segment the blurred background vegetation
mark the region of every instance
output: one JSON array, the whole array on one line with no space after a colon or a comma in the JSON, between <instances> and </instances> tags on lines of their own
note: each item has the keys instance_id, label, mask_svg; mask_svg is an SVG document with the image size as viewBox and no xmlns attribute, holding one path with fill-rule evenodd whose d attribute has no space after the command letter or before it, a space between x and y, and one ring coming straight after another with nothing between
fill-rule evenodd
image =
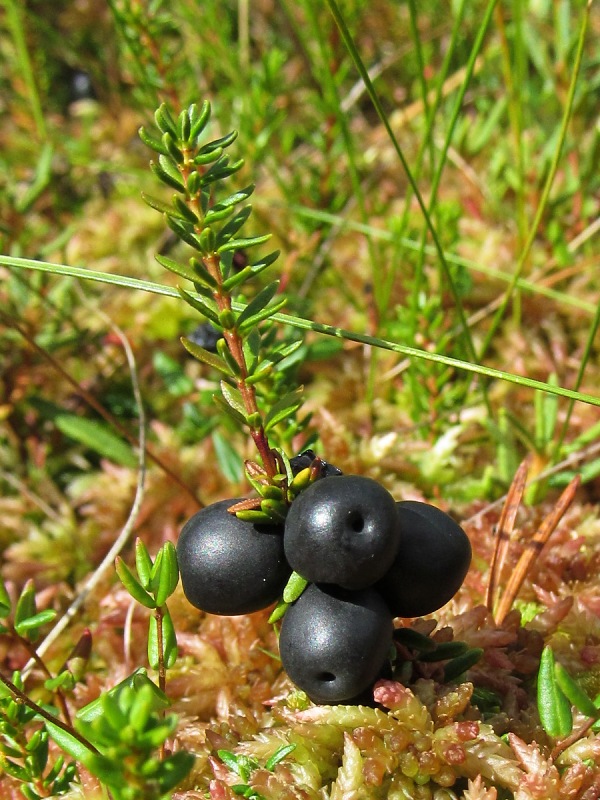
<instances>
[{"instance_id":1,"label":"blurred background vegetation","mask_svg":"<svg viewBox=\"0 0 600 800\"><path fill-rule=\"evenodd\" d=\"M600 127L598 113L600 12L580 0L509 0L505 2L346 0L339 8L430 216L444 260L434 245L419 202L327 4L306 0L215 2L140 0L57 2L2 0L0 99L0 249L3 254L176 285L153 258L180 248L159 215L142 202L141 191L157 193L148 151L137 135L141 124L151 129L155 106L166 101L174 111L209 98L213 108L212 136L237 128L236 155L246 159L239 186L255 182L253 232L270 232L282 254L266 280L278 273L290 314L595 395L600 371L595 337L599 304ZM0 264L0 539L7 576L19 582L34 574L43 584L78 581L99 560L128 516L136 484L139 408L131 384L139 381L148 429L148 479L137 529L151 548L174 536L199 503L243 493L242 462L253 450L212 401L216 377L186 354L178 341L203 323L185 304L161 295ZM599 408L396 353L309 333L288 367L289 379L305 386L301 431L285 442L290 456L308 445L347 472L369 473L400 497L428 498L459 509L478 508L503 494L524 454L534 455L533 475L564 465L528 495L532 503L580 468L591 500L597 497Z\"/></svg>"}]
</instances>

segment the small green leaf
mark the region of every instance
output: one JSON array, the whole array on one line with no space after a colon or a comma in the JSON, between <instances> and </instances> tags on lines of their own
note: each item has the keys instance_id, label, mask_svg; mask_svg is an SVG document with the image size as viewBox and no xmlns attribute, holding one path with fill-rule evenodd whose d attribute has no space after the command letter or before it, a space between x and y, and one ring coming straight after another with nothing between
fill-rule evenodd
<instances>
[{"instance_id":1,"label":"small green leaf","mask_svg":"<svg viewBox=\"0 0 600 800\"><path fill-rule=\"evenodd\" d=\"M279 281L274 281L261 290L244 309L238 318L237 323L238 327L242 327L244 322L248 319L264 309L269 303L277 291L279 285Z\"/></svg>"},{"instance_id":2,"label":"small green leaf","mask_svg":"<svg viewBox=\"0 0 600 800\"><path fill-rule=\"evenodd\" d=\"M183 218L194 225L198 224L198 217L191 208L190 209L183 199L177 195L174 195L172 199L173 206Z\"/></svg>"},{"instance_id":3,"label":"small green leaf","mask_svg":"<svg viewBox=\"0 0 600 800\"><path fill-rule=\"evenodd\" d=\"M205 227L200 235L199 240L201 249L203 253L208 254L213 253L216 248L216 238L213 230L209 227Z\"/></svg>"},{"instance_id":4,"label":"small green leaf","mask_svg":"<svg viewBox=\"0 0 600 800\"><path fill-rule=\"evenodd\" d=\"M280 599L268 619L269 624L273 624L281 619L282 619L290 605L291 604Z\"/></svg>"},{"instance_id":5,"label":"small green leaf","mask_svg":"<svg viewBox=\"0 0 600 800\"><path fill-rule=\"evenodd\" d=\"M444 680L448 682L455 680L465 672L479 662L482 657L484 652L482 648L469 648L465 653L449 661L444 668Z\"/></svg>"},{"instance_id":6,"label":"small green leaf","mask_svg":"<svg viewBox=\"0 0 600 800\"><path fill-rule=\"evenodd\" d=\"M282 597L285 603L292 603L298 599L308 584L308 581L296 572L293 570L283 591Z\"/></svg>"},{"instance_id":7,"label":"small green leaf","mask_svg":"<svg viewBox=\"0 0 600 800\"><path fill-rule=\"evenodd\" d=\"M75 680L72 674L69 670L65 670L50 680L49 679L44 682L44 687L49 691L53 692L59 689L64 689L71 692L75 685Z\"/></svg>"},{"instance_id":8,"label":"small green leaf","mask_svg":"<svg viewBox=\"0 0 600 800\"><path fill-rule=\"evenodd\" d=\"M143 143L151 149L158 153L166 155L167 153L166 149L162 141L152 136L146 131L144 127L139 127L138 134Z\"/></svg>"},{"instance_id":9,"label":"small green leaf","mask_svg":"<svg viewBox=\"0 0 600 800\"><path fill-rule=\"evenodd\" d=\"M225 226L223 226L217 235L217 239L216 243L218 248L230 240L242 227L250 216L252 208L248 205L237 212L229 221Z\"/></svg>"},{"instance_id":10,"label":"small green leaf","mask_svg":"<svg viewBox=\"0 0 600 800\"><path fill-rule=\"evenodd\" d=\"M302 386L286 395L275 403L269 410L264 421L264 428L266 432L280 422L293 415L296 410L302 405Z\"/></svg>"},{"instance_id":11,"label":"small green leaf","mask_svg":"<svg viewBox=\"0 0 600 800\"><path fill-rule=\"evenodd\" d=\"M218 282L209 271L206 267L203 261L200 261L193 256L190 260L190 265L196 274L197 275L196 282L204 283L209 289L213 290L218 288Z\"/></svg>"},{"instance_id":12,"label":"small green leaf","mask_svg":"<svg viewBox=\"0 0 600 800\"><path fill-rule=\"evenodd\" d=\"M246 422L247 416L243 400L240 391L228 385L225 381L221 381L220 384L222 394L226 403Z\"/></svg>"},{"instance_id":13,"label":"small green leaf","mask_svg":"<svg viewBox=\"0 0 600 800\"><path fill-rule=\"evenodd\" d=\"M173 178L160 164L153 161L150 161L150 168L155 175L165 184L181 192L186 191L182 180ZM166 160L167 157L163 155L159 155L159 159L162 158Z\"/></svg>"},{"instance_id":14,"label":"small green leaf","mask_svg":"<svg viewBox=\"0 0 600 800\"><path fill-rule=\"evenodd\" d=\"M140 668L107 692L82 708L77 712L76 717L81 723L89 724L102 716L104 704L108 702L116 702L125 689L130 688L137 692L147 685L152 691L154 699L154 710L159 711L169 707L170 703L168 698L148 676L146 669Z\"/></svg>"},{"instance_id":15,"label":"small green leaf","mask_svg":"<svg viewBox=\"0 0 600 800\"><path fill-rule=\"evenodd\" d=\"M260 764L254 759L243 754L235 754L229 751L223 750L218 750L217 754L223 763L232 771L245 781L249 780L253 771L260 768Z\"/></svg>"},{"instance_id":16,"label":"small green leaf","mask_svg":"<svg viewBox=\"0 0 600 800\"><path fill-rule=\"evenodd\" d=\"M191 340L186 337L182 337L181 341L186 350L195 358L199 361L227 375L230 375L230 371L227 365L221 357L201 347Z\"/></svg>"},{"instance_id":17,"label":"small green leaf","mask_svg":"<svg viewBox=\"0 0 600 800\"><path fill-rule=\"evenodd\" d=\"M572 714L570 702L558 685L556 680L555 661L552 649L547 645L541 655L537 689L537 702L540 719L543 728L551 737L563 738L572 732Z\"/></svg>"},{"instance_id":18,"label":"small green leaf","mask_svg":"<svg viewBox=\"0 0 600 800\"><path fill-rule=\"evenodd\" d=\"M450 641L437 644L433 650L426 651L419 656L419 661L432 662L459 657L469 650L468 644L461 641Z\"/></svg>"},{"instance_id":19,"label":"small green leaf","mask_svg":"<svg viewBox=\"0 0 600 800\"><path fill-rule=\"evenodd\" d=\"M191 306L202 314L213 323L218 326L218 312L215 303L202 298L197 295L193 295L184 289L180 288L178 290L183 299Z\"/></svg>"},{"instance_id":20,"label":"small green leaf","mask_svg":"<svg viewBox=\"0 0 600 800\"><path fill-rule=\"evenodd\" d=\"M171 615L166 606L163 612L163 646L165 667L168 669L174 666L178 656L178 649L175 629Z\"/></svg>"},{"instance_id":21,"label":"small green leaf","mask_svg":"<svg viewBox=\"0 0 600 800\"><path fill-rule=\"evenodd\" d=\"M559 688L567 698L571 704L577 708L582 714L595 719L600 713L587 693L580 687L563 666L561 663L555 663L555 672L556 682Z\"/></svg>"},{"instance_id":22,"label":"small green leaf","mask_svg":"<svg viewBox=\"0 0 600 800\"><path fill-rule=\"evenodd\" d=\"M195 759L193 754L183 750L179 750L160 763L160 770L157 779L161 792L165 794L180 784L190 771L194 763Z\"/></svg>"},{"instance_id":23,"label":"small green leaf","mask_svg":"<svg viewBox=\"0 0 600 800\"><path fill-rule=\"evenodd\" d=\"M57 427L63 434L96 453L102 457L121 465L129 467L137 467L138 460L130 445L114 433L108 425L98 420L92 420L73 414L58 414L54 420Z\"/></svg>"},{"instance_id":24,"label":"small green leaf","mask_svg":"<svg viewBox=\"0 0 600 800\"><path fill-rule=\"evenodd\" d=\"M47 610L41 611L30 617L21 621L19 624L15 623L15 629L20 636L24 636L28 634L28 638L32 641L37 638L38 630L41 626L50 622L56 618L57 612L53 610L49 609Z\"/></svg>"},{"instance_id":25,"label":"small green leaf","mask_svg":"<svg viewBox=\"0 0 600 800\"><path fill-rule=\"evenodd\" d=\"M161 154L166 163L170 159L179 164L183 163L184 159L183 153L175 143L175 138L168 132L164 132L162 139L163 145L167 152L167 154ZM164 169L164 163L161 164Z\"/></svg>"},{"instance_id":26,"label":"small green leaf","mask_svg":"<svg viewBox=\"0 0 600 800\"><path fill-rule=\"evenodd\" d=\"M26 582L18 599L15 611L14 623L16 627L24 621L37 613L37 608L35 596L35 587L33 582L30 578Z\"/></svg>"},{"instance_id":27,"label":"small green leaf","mask_svg":"<svg viewBox=\"0 0 600 800\"><path fill-rule=\"evenodd\" d=\"M270 758L266 761L265 768L269 771L273 771L274 767L282 761L286 757L292 752L296 749L296 744L290 744L286 745L283 745L277 749Z\"/></svg>"},{"instance_id":28,"label":"small green leaf","mask_svg":"<svg viewBox=\"0 0 600 800\"><path fill-rule=\"evenodd\" d=\"M156 608L156 603L153 597L142 586L125 563L121 557L117 556L115 563L116 572L121 581L131 596L142 605L150 609Z\"/></svg>"},{"instance_id":29,"label":"small green leaf","mask_svg":"<svg viewBox=\"0 0 600 800\"><path fill-rule=\"evenodd\" d=\"M135 543L135 553L136 569L140 582L144 589L149 589L151 573L153 564L145 544L138 536Z\"/></svg>"},{"instance_id":30,"label":"small green leaf","mask_svg":"<svg viewBox=\"0 0 600 800\"><path fill-rule=\"evenodd\" d=\"M197 281L197 276L195 272L192 268L161 255L157 254L155 258L161 265L170 271L193 282Z\"/></svg>"},{"instance_id":31,"label":"small green leaf","mask_svg":"<svg viewBox=\"0 0 600 800\"><path fill-rule=\"evenodd\" d=\"M420 653L425 653L433 651L436 647L436 642L429 637L412 628L405 628L399 628L394 631L394 640L399 642L408 648L416 651Z\"/></svg>"},{"instance_id":32,"label":"small green leaf","mask_svg":"<svg viewBox=\"0 0 600 800\"><path fill-rule=\"evenodd\" d=\"M144 192L141 192L142 198L146 204L160 213L167 214L179 218L180 220L187 221L188 219L187 215L181 214L177 209L161 200L150 195Z\"/></svg>"},{"instance_id":33,"label":"small green leaf","mask_svg":"<svg viewBox=\"0 0 600 800\"><path fill-rule=\"evenodd\" d=\"M169 132L173 137L177 138L177 130L175 122L166 104L162 103L159 108L154 112L155 120L157 125L162 132Z\"/></svg>"},{"instance_id":34,"label":"small green leaf","mask_svg":"<svg viewBox=\"0 0 600 800\"><path fill-rule=\"evenodd\" d=\"M193 225L186 220L176 218L175 215L169 213L166 216L167 223L173 232L184 242L197 251L202 251L202 246L200 241L200 237L195 234Z\"/></svg>"},{"instance_id":35,"label":"small green leaf","mask_svg":"<svg viewBox=\"0 0 600 800\"><path fill-rule=\"evenodd\" d=\"M210 102L205 100L202 105L200 111L195 103L188 108L188 114L191 122L189 137L190 141L194 140L202 133L210 118L211 112L211 107Z\"/></svg>"},{"instance_id":36,"label":"small green leaf","mask_svg":"<svg viewBox=\"0 0 600 800\"><path fill-rule=\"evenodd\" d=\"M221 253L231 250L247 249L265 243L271 238L271 234L267 234L254 237L242 238L227 242L218 248L218 252Z\"/></svg>"},{"instance_id":37,"label":"small green leaf","mask_svg":"<svg viewBox=\"0 0 600 800\"><path fill-rule=\"evenodd\" d=\"M246 417L239 413L237 410L227 403L221 395L215 394L213 397L213 401L228 415L237 423L245 426L247 423Z\"/></svg>"},{"instance_id":38,"label":"small green leaf","mask_svg":"<svg viewBox=\"0 0 600 800\"><path fill-rule=\"evenodd\" d=\"M49 734L56 744L66 753L84 766L88 766L90 760L93 755L93 751L84 745L80 740L57 725L50 721L46 720L45 726Z\"/></svg>"},{"instance_id":39,"label":"small green leaf","mask_svg":"<svg viewBox=\"0 0 600 800\"><path fill-rule=\"evenodd\" d=\"M222 147L213 151L206 153L201 153L196 155L193 160L194 165L199 166L204 166L210 163L217 161L222 155ZM200 180L202 181L202 177Z\"/></svg>"},{"instance_id":40,"label":"small green leaf","mask_svg":"<svg viewBox=\"0 0 600 800\"><path fill-rule=\"evenodd\" d=\"M11 601L4 582L0 580L0 618L5 618L10 615L11 607Z\"/></svg>"},{"instance_id":41,"label":"small green leaf","mask_svg":"<svg viewBox=\"0 0 600 800\"><path fill-rule=\"evenodd\" d=\"M252 316L244 320L242 324L237 326L239 333L244 334L256 326L265 319L277 313L286 305L287 299L283 296L282 298L258 312Z\"/></svg>"},{"instance_id":42,"label":"small green leaf","mask_svg":"<svg viewBox=\"0 0 600 800\"><path fill-rule=\"evenodd\" d=\"M155 598L157 606L162 607L168 598L173 594L179 580L179 573L175 546L170 542L166 542L162 547L157 556L156 563L159 563L158 556L161 556L160 565L152 579L152 586L156 588Z\"/></svg>"},{"instance_id":43,"label":"small green leaf","mask_svg":"<svg viewBox=\"0 0 600 800\"><path fill-rule=\"evenodd\" d=\"M225 148L231 145L236 139L238 135L238 131L234 130L229 133L217 139L211 141L204 145L199 151L200 154L209 153L221 148Z\"/></svg>"}]
</instances>

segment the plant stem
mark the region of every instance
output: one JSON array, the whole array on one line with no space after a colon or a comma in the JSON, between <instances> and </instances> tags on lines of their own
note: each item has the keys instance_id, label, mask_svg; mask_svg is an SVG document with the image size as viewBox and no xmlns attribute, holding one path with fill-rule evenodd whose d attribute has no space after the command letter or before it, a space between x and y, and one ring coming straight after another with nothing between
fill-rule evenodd
<instances>
[{"instance_id":1,"label":"plant stem","mask_svg":"<svg viewBox=\"0 0 600 800\"><path fill-rule=\"evenodd\" d=\"M24 637L19 635L12 625L11 632L25 648L33 660L49 680L54 677L45 663L38 653L33 643ZM56 689L54 693L62 714L67 725L72 725L72 722L64 694L60 689Z\"/></svg>"},{"instance_id":2,"label":"plant stem","mask_svg":"<svg viewBox=\"0 0 600 800\"><path fill-rule=\"evenodd\" d=\"M44 719L60 728L79 742L93 753L98 755L100 751L71 725L69 725L51 714L32 700L4 675L0 671L0 680L9 690L19 702L21 702Z\"/></svg>"},{"instance_id":3,"label":"plant stem","mask_svg":"<svg viewBox=\"0 0 600 800\"><path fill-rule=\"evenodd\" d=\"M279 471L262 423L262 416L258 407L255 387L247 383L248 371L243 346L243 339L234 327L223 329L223 337L238 368L236 383L242 399L248 419L261 420L258 425L248 423L251 436L260 455L266 473L271 480ZM224 312L232 313L232 301L230 293L223 289L223 278L220 257L217 251L202 257L203 264L216 283L216 287L213 292L213 297L220 314ZM185 202L198 219L198 223L193 228L198 236L203 232L203 213L198 194L190 193L187 187L190 174L199 169L193 162L193 153L188 144L182 146L183 162L179 167L186 187Z\"/></svg>"}]
</instances>

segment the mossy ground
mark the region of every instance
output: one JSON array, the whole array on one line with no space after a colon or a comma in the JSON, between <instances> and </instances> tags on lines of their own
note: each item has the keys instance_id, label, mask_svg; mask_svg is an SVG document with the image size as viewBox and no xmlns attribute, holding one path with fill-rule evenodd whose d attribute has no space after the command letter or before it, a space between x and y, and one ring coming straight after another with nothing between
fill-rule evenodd
<instances>
[{"instance_id":1,"label":"mossy ground","mask_svg":"<svg viewBox=\"0 0 600 800\"><path fill-rule=\"evenodd\" d=\"M173 746L197 753L196 766L175 797L234 798L231 785L242 782L215 754L222 749L257 759L248 784L266 798L383 798L591 800L600 796L600 741L592 730L564 749L541 729L536 707L535 679L544 643L594 697L600 694L598 407L537 394L527 387L310 333L297 371L318 453L345 471L379 479L397 498L433 501L462 521L474 547L473 568L456 598L428 621L400 621L440 641L456 639L485 651L480 663L453 683L444 682L440 666L417 661L409 651L406 683L383 683L377 690L378 708L304 708L281 670L267 613L238 618L207 617L189 607L179 589L171 604L181 654L166 683L181 724ZM246 35L242 4L179 2L127 18L136 4L54 3L51 8L31 0L16 15L11 1L3 4L4 97L0 110L2 253L175 285L153 258L177 246L158 214L143 203L139 192L156 190L137 128L150 124L157 99L183 104L210 97L218 129L239 128L238 154L246 159L243 180L256 182L254 225L259 233L270 230L283 253L275 266L293 314L461 359L468 358L453 292L434 252L422 246L423 217L391 144L363 89L327 9L312 3L252 3ZM138 415L120 332L131 345L148 422L148 473L134 533L155 553L202 503L243 495L242 460L256 456L246 437L221 418L212 401L215 376L186 355L178 340L200 322L183 303L159 295L0 266L0 538L3 578L15 594L33 577L40 605L63 613L128 520L138 477L134 453L88 402L92 397L136 439ZM428 5L350 2L344 10L364 62L381 73L375 86L427 204L440 158L444 167L432 215L478 353L532 229L559 136L585 4L574 2L497 4L445 156L439 155L486 4L468 4L457 39L451 34L462 3ZM598 202L597 41L600 16L592 6L575 101L551 190L510 302L482 360L488 366L598 396L600 365L594 336L600 288L596 269ZM144 663L147 612L133 604L110 571L47 657L58 667L84 628L91 628L94 648L85 678L75 689L72 705L81 706ZM528 539L553 507L571 469L582 469L587 480L530 569L511 613L498 625L484 605L501 498L528 452L533 476L571 457L561 473L529 490L519 511L502 581L504 585ZM23 666L28 655L0 636L0 657L6 673ZM297 746L271 773L263 767L276 748L288 742ZM73 78L80 69L90 78L92 97L76 99ZM102 423L101 434L86 437L73 421L83 417ZM442 97L430 130L426 121L443 70ZM0 795L19 796L15 783L2 776ZM91 778L82 791L86 797L100 796ZM290 455L303 448L302 436L289 443Z\"/></svg>"}]
</instances>

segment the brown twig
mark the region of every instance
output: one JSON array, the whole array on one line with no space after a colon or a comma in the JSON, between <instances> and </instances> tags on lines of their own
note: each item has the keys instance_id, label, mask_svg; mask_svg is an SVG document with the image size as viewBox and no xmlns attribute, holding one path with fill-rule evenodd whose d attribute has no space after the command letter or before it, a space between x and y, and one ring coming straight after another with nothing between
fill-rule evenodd
<instances>
[{"instance_id":1,"label":"brown twig","mask_svg":"<svg viewBox=\"0 0 600 800\"><path fill-rule=\"evenodd\" d=\"M521 555L500 600L495 617L497 624L501 624L509 612L519 592L527 574L534 560L566 512L573 500L581 482L579 474L569 484L563 492L552 510L543 521L534 535L526 544L525 550Z\"/></svg>"},{"instance_id":2,"label":"brown twig","mask_svg":"<svg viewBox=\"0 0 600 800\"><path fill-rule=\"evenodd\" d=\"M57 726L77 740L88 749L95 754L100 754L96 747L84 737L72 726L65 723L61 720L51 714L32 700L4 675L0 671L0 680L9 690L17 700L27 706L37 714L47 721Z\"/></svg>"},{"instance_id":3,"label":"brown twig","mask_svg":"<svg viewBox=\"0 0 600 800\"><path fill-rule=\"evenodd\" d=\"M527 456L521 463L513 479L504 504L498 524L490 567L488 583L485 602L488 609L492 612L500 582L501 576L516 518L525 488L528 470L531 462L531 457Z\"/></svg>"}]
</instances>

